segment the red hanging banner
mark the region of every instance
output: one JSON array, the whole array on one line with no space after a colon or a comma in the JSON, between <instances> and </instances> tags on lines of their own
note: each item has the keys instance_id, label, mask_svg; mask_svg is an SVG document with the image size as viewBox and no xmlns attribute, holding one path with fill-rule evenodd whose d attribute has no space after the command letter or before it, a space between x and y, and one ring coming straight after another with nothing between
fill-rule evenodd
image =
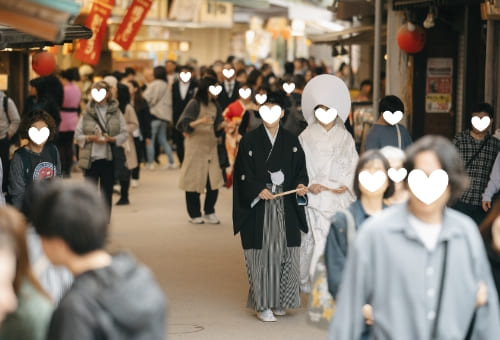
<instances>
[{"instance_id":1,"label":"red hanging banner","mask_svg":"<svg viewBox=\"0 0 500 340\"><path fill-rule=\"evenodd\" d=\"M115 0L100 0L98 1L93 1L92 6L85 23L85 26L92 30L93 36L87 40L80 40L78 49L75 58L89 64L96 65L99 59L101 53L102 43L105 36L107 25L107 19L110 17L112 9L115 3Z\"/></svg>"},{"instance_id":2,"label":"red hanging banner","mask_svg":"<svg viewBox=\"0 0 500 340\"><path fill-rule=\"evenodd\" d=\"M153 0L133 0L127 12L114 37L113 41L119 45L125 50L128 50L133 40L140 28L144 19L148 12L152 4Z\"/></svg>"}]
</instances>

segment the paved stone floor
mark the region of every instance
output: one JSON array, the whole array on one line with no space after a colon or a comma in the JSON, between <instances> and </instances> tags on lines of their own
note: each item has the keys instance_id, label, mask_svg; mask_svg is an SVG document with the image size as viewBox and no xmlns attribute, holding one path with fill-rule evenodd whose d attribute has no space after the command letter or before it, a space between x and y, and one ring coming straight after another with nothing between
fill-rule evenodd
<instances>
[{"instance_id":1,"label":"paved stone floor","mask_svg":"<svg viewBox=\"0 0 500 340\"><path fill-rule=\"evenodd\" d=\"M130 190L130 206L113 206L110 251L129 250L151 269L169 299L168 322L168 339L325 339L326 331L317 329L307 323L304 309L291 311L290 315L279 318L277 323L265 323L257 320L253 312L245 308L248 289L248 284L239 235L235 237L232 230L231 211L231 190L221 189L215 212L221 221L221 225L193 225L188 222L183 192L178 187L179 170L158 170L154 171L141 170L140 187ZM75 174L72 180L81 180L81 175ZM114 195L114 201L118 201L118 195Z\"/></svg>"}]
</instances>

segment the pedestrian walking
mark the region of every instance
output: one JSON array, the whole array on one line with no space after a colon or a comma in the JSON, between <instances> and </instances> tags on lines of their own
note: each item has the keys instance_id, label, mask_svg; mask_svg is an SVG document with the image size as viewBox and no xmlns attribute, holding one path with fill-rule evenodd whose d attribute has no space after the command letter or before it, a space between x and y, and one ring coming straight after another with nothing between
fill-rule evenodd
<instances>
[{"instance_id":1,"label":"pedestrian walking","mask_svg":"<svg viewBox=\"0 0 500 340\"><path fill-rule=\"evenodd\" d=\"M305 210L310 232L302 236L300 261L301 265L301 291L310 292L312 278L319 258L324 253L327 236L330 229L330 219L339 210L348 207L355 199L353 188L354 177L358 156L353 138L345 128L343 120L347 118L350 107L350 99L348 90L343 80L331 75L324 75L313 78L307 85L302 95L302 106L308 127L300 134L299 139L305 154L309 185L308 203Z\"/></svg>"},{"instance_id":2,"label":"pedestrian walking","mask_svg":"<svg viewBox=\"0 0 500 340\"><path fill-rule=\"evenodd\" d=\"M135 147L137 155L138 166L132 170L132 175L131 186L136 188L139 184L140 170L140 163L145 162L145 149L151 142L151 119L152 119L147 102L142 95L142 91L136 80L129 80L127 83L131 98L131 104L134 108L139 122L139 126L133 133Z\"/></svg>"},{"instance_id":3,"label":"pedestrian walking","mask_svg":"<svg viewBox=\"0 0 500 340\"><path fill-rule=\"evenodd\" d=\"M62 176L59 153L56 146L52 143L56 134L57 128L53 119L47 112L38 110L30 113L23 116L19 129L19 134L22 139L28 140L28 144L20 148L14 153L10 166L8 192L9 199L13 206L20 210L22 205L24 194L28 186L35 181L43 179Z\"/></svg>"},{"instance_id":4,"label":"pedestrian walking","mask_svg":"<svg viewBox=\"0 0 500 340\"><path fill-rule=\"evenodd\" d=\"M221 110L216 100L216 94L212 93L217 84L216 78L206 77L201 79L196 95L187 105L177 124L177 129L183 133L185 138L185 154L179 181L179 187L186 192L186 204L191 223L198 224L206 223L216 224L221 223L215 214L215 206L218 195L218 189L224 185L219 160L217 138L224 133L224 123ZM200 195L205 192L204 213L202 218L201 210Z\"/></svg>"},{"instance_id":5,"label":"pedestrian walking","mask_svg":"<svg viewBox=\"0 0 500 340\"><path fill-rule=\"evenodd\" d=\"M146 89L143 94L149 106L152 115L151 128L151 143L146 147L147 163L146 168L154 171L154 166L153 161L155 153L155 146L156 138L158 138L158 144L162 147L168 158L168 163L165 169L174 169L178 167L174 160L171 147L167 140L167 128L168 122L172 122L173 118L172 113L172 95L171 90L167 82L167 74L165 68L161 66L154 67L154 80L148 84Z\"/></svg>"},{"instance_id":6,"label":"pedestrian walking","mask_svg":"<svg viewBox=\"0 0 500 340\"><path fill-rule=\"evenodd\" d=\"M98 81L91 87L94 94L80 118L75 131L75 139L80 146L79 159L79 166L85 171L84 176L100 186L100 190L104 197L110 212L112 204L113 185L116 177L115 173L119 173L125 166L125 159L123 150L117 149L128 140L128 134L126 122L119 108L119 104L117 100L112 98L111 87L106 81ZM112 148L116 151L113 155Z\"/></svg>"},{"instance_id":7,"label":"pedestrian walking","mask_svg":"<svg viewBox=\"0 0 500 340\"><path fill-rule=\"evenodd\" d=\"M483 198L483 194L488 184L489 177L500 148L500 140L492 136L489 130L492 125L494 117L494 109L489 103L479 103L473 110L471 121L470 128L458 134L454 137L453 141L465 166L465 169L470 179L470 186L463 194L458 201L454 204L453 208L464 213L469 216L479 225L485 217L486 213L482 206ZM475 120L484 121L490 121L484 127L474 123Z\"/></svg>"},{"instance_id":8,"label":"pedestrian walking","mask_svg":"<svg viewBox=\"0 0 500 340\"><path fill-rule=\"evenodd\" d=\"M233 195L233 218L234 234L240 233L250 286L248 296L247 307L256 311L258 319L265 322L276 321L275 315L281 316L286 314L286 309L299 308L301 304L299 291L300 281L299 259L300 253L301 231L308 233L308 229L303 206L306 202L308 179L304 152L297 138L289 132L280 127L280 120L284 115L285 97L280 93L272 93L260 111L264 121L260 127L244 135L240 143L234 170Z\"/></svg>"},{"instance_id":9,"label":"pedestrian walking","mask_svg":"<svg viewBox=\"0 0 500 340\"><path fill-rule=\"evenodd\" d=\"M33 223L37 232L42 239L47 256L53 264L64 266L72 272L76 279L55 310L50 322L47 338L52 340L73 339L109 339L138 340L142 339L161 340L165 338L165 324L166 300L149 269L137 262L131 254L122 251L112 256L104 249L108 235L109 211L103 198L96 190L94 186L88 183L71 183L53 182L51 186L34 207L33 216Z\"/></svg>"},{"instance_id":10,"label":"pedestrian walking","mask_svg":"<svg viewBox=\"0 0 500 340\"><path fill-rule=\"evenodd\" d=\"M371 305L373 309L371 337L378 339L443 339L465 339L469 332L472 339L490 339L500 333L498 298L483 243L475 223L468 216L447 207L447 204L458 198L468 183L462 162L452 143L442 137L426 136L415 143L406 151L407 159L404 166L409 172L406 182L410 189L409 202L390 207L365 222L350 249L338 295L335 316L329 332L329 340L359 339L364 328L365 319L361 311L365 304ZM478 303L478 294L481 286L486 286L486 302Z\"/></svg>"}]
</instances>

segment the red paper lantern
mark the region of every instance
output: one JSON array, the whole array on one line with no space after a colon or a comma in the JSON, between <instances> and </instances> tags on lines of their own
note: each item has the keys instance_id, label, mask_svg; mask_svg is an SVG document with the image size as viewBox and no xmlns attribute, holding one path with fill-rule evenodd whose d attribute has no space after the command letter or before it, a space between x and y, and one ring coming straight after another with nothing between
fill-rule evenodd
<instances>
[{"instance_id":1,"label":"red paper lantern","mask_svg":"<svg viewBox=\"0 0 500 340\"><path fill-rule=\"evenodd\" d=\"M426 40L426 32L422 27L418 26L409 23L404 25L398 30L397 37L397 42L400 48L407 53L411 54L420 52L424 48Z\"/></svg>"},{"instance_id":2,"label":"red paper lantern","mask_svg":"<svg viewBox=\"0 0 500 340\"><path fill-rule=\"evenodd\" d=\"M38 52L33 55L32 60L32 68L37 74L41 76L45 76L49 75L53 73L56 67L56 61L54 55L50 53L46 52Z\"/></svg>"}]
</instances>

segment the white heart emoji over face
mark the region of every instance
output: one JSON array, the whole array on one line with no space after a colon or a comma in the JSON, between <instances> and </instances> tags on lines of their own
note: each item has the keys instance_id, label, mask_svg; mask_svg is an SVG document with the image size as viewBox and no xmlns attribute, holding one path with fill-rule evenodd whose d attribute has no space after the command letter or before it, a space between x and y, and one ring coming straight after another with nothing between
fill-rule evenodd
<instances>
[{"instance_id":1,"label":"white heart emoji over face","mask_svg":"<svg viewBox=\"0 0 500 340\"><path fill-rule=\"evenodd\" d=\"M91 95L94 100L98 103L99 103L104 100L105 96L106 98L107 93L106 89L103 88L99 89L93 88L91 91Z\"/></svg>"},{"instance_id":2,"label":"white heart emoji over face","mask_svg":"<svg viewBox=\"0 0 500 340\"><path fill-rule=\"evenodd\" d=\"M233 69L223 69L223 71L222 72L225 78L230 79L235 74L235 70Z\"/></svg>"},{"instance_id":3,"label":"white heart emoji over face","mask_svg":"<svg viewBox=\"0 0 500 340\"><path fill-rule=\"evenodd\" d=\"M334 121L336 118L338 114L337 110L335 108L331 108L327 110L326 110L322 108L317 108L315 111L315 115L318 120L322 123L326 125L327 125Z\"/></svg>"},{"instance_id":4,"label":"white heart emoji over face","mask_svg":"<svg viewBox=\"0 0 500 340\"><path fill-rule=\"evenodd\" d=\"M440 198L447 188L449 179L447 174L443 169L434 170L428 178L425 172L419 169L413 169L408 176L408 181L409 187L412 192L419 200L428 205L432 204L435 201Z\"/></svg>"},{"instance_id":5,"label":"white heart emoji over face","mask_svg":"<svg viewBox=\"0 0 500 340\"><path fill-rule=\"evenodd\" d=\"M475 117L472 117L471 122L474 128L481 132L485 130L489 125L491 120L490 117L486 116L485 116L481 118L477 116L473 116Z\"/></svg>"},{"instance_id":6,"label":"white heart emoji over face","mask_svg":"<svg viewBox=\"0 0 500 340\"><path fill-rule=\"evenodd\" d=\"M40 145L47 141L48 138L50 134L50 130L46 127L42 127L40 130L35 127L30 127L29 131L28 129L28 134L31 140L38 145Z\"/></svg>"},{"instance_id":7,"label":"white heart emoji over face","mask_svg":"<svg viewBox=\"0 0 500 340\"><path fill-rule=\"evenodd\" d=\"M282 110L280 106L279 105L275 105L270 108L268 106L264 105L259 108L259 112L262 118L266 123L271 124L275 123L280 117L282 112Z\"/></svg>"},{"instance_id":8,"label":"white heart emoji over face","mask_svg":"<svg viewBox=\"0 0 500 340\"><path fill-rule=\"evenodd\" d=\"M407 170L405 168L401 168L397 170L394 168L390 168L388 171L388 175L391 180L396 183L399 183L404 180L407 174Z\"/></svg>"},{"instance_id":9,"label":"white heart emoji over face","mask_svg":"<svg viewBox=\"0 0 500 340\"><path fill-rule=\"evenodd\" d=\"M283 86L283 90L288 94L292 93L293 92L295 88L295 84L293 83L284 83Z\"/></svg>"},{"instance_id":10,"label":"white heart emoji over face","mask_svg":"<svg viewBox=\"0 0 500 340\"><path fill-rule=\"evenodd\" d=\"M255 97L256 102L261 105L265 103L267 99L267 95L265 94L256 94Z\"/></svg>"},{"instance_id":11,"label":"white heart emoji over face","mask_svg":"<svg viewBox=\"0 0 500 340\"><path fill-rule=\"evenodd\" d=\"M391 125L395 125L400 122L403 117L403 113L400 111L396 111L393 113L390 111L385 111L383 114L383 116L386 122Z\"/></svg>"},{"instance_id":12,"label":"white heart emoji over face","mask_svg":"<svg viewBox=\"0 0 500 340\"><path fill-rule=\"evenodd\" d=\"M212 95L217 96L221 93L222 89L222 86L220 85L215 85L217 86L211 85L209 87L209 91Z\"/></svg>"},{"instance_id":13,"label":"white heart emoji over face","mask_svg":"<svg viewBox=\"0 0 500 340\"><path fill-rule=\"evenodd\" d=\"M383 171L379 170L372 174L371 172L365 170L360 172L358 177L359 181L364 188L371 192L374 192L381 188L384 184L386 180L386 175Z\"/></svg>"},{"instance_id":14,"label":"white heart emoji over face","mask_svg":"<svg viewBox=\"0 0 500 340\"><path fill-rule=\"evenodd\" d=\"M251 92L252 92L250 88L241 88L240 87L239 92L240 97L246 100L247 99L251 96Z\"/></svg>"},{"instance_id":15,"label":"white heart emoji over face","mask_svg":"<svg viewBox=\"0 0 500 340\"><path fill-rule=\"evenodd\" d=\"M191 72L180 72L179 76L182 81L182 82L187 83L191 78Z\"/></svg>"}]
</instances>

